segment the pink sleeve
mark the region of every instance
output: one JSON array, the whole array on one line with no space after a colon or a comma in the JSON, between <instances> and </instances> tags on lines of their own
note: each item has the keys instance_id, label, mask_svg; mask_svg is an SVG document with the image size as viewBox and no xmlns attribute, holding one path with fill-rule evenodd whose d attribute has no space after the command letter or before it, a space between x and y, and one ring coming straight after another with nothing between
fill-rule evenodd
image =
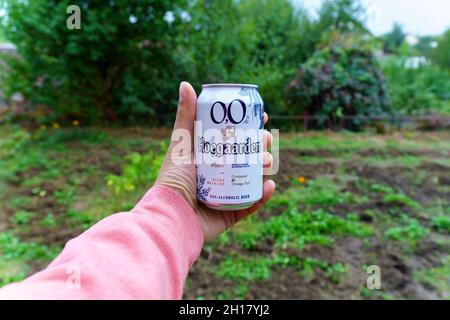
<instances>
[{"instance_id":1,"label":"pink sleeve","mask_svg":"<svg viewBox=\"0 0 450 320\"><path fill-rule=\"evenodd\" d=\"M200 253L203 243L203 235L198 217L188 203L177 193L166 187L153 186L131 212L115 214L102 220L76 238L69 241L60 255L45 269L19 283L11 284L0 290L0 299L178 299L182 297L183 285L189 269Z\"/></svg>"}]
</instances>

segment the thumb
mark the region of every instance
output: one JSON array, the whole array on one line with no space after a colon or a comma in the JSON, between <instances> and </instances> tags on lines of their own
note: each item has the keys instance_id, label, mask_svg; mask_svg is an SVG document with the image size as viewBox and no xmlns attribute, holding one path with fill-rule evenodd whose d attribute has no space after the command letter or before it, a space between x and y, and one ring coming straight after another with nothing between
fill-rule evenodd
<instances>
[{"instance_id":1,"label":"thumb","mask_svg":"<svg viewBox=\"0 0 450 320\"><path fill-rule=\"evenodd\" d=\"M179 89L179 101L176 118L174 129L187 129L192 135L194 130L194 123L196 115L196 111L197 97L192 85L187 82L181 82Z\"/></svg>"}]
</instances>

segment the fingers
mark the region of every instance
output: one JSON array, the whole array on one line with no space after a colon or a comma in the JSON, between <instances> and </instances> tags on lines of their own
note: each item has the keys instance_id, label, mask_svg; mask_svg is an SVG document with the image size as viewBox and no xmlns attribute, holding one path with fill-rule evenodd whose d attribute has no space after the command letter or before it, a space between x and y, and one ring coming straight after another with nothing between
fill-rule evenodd
<instances>
[{"instance_id":1,"label":"fingers","mask_svg":"<svg viewBox=\"0 0 450 320\"><path fill-rule=\"evenodd\" d=\"M264 129L263 136L263 150L266 151L269 149L272 144L273 138L272 134L269 131L265 130Z\"/></svg>"},{"instance_id":2,"label":"fingers","mask_svg":"<svg viewBox=\"0 0 450 320\"><path fill-rule=\"evenodd\" d=\"M176 118L174 129L184 129L188 130L193 134L194 123L196 115L196 109L197 97L195 91L192 86L187 82L181 82L179 89L179 101Z\"/></svg>"},{"instance_id":3,"label":"fingers","mask_svg":"<svg viewBox=\"0 0 450 320\"><path fill-rule=\"evenodd\" d=\"M266 130L264 130L263 135L263 150L266 151L269 149L272 144L273 138L272 134ZM268 119L268 115L265 111L264 114L264 124L267 124L269 117Z\"/></svg>"},{"instance_id":4,"label":"fingers","mask_svg":"<svg viewBox=\"0 0 450 320\"><path fill-rule=\"evenodd\" d=\"M263 154L263 168L270 168L272 166L273 158L272 154L266 151Z\"/></svg>"},{"instance_id":5,"label":"fingers","mask_svg":"<svg viewBox=\"0 0 450 320\"><path fill-rule=\"evenodd\" d=\"M263 187L263 196L261 200L250 208L240 211L236 212L236 222L246 217L255 212L259 209L264 206L267 201L273 196L276 186L275 182L272 180L268 180L264 182Z\"/></svg>"}]
</instances>

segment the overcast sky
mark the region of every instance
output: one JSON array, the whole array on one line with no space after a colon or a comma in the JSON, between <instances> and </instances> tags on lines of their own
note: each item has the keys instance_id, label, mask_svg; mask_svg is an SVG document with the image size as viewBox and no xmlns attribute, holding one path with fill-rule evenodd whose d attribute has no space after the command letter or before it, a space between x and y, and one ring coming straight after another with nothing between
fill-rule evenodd
<instances>
[{"instance_id":1,"label":"overcast sky","mask_svg":"<svg viewBox=\"0 0 450 320\"><path fill-rule=\"evenodd\" d=\"M406 32L418 35L435 35L440 34L450 27L450 0L361 0L368 9L369 17L368 26L374 34L379 35L391 30L393 23L398 22L402 24ZM322 0L292 0L296 3L303 4L312 12L319 7Z\"/></svg>"}]
</instances>

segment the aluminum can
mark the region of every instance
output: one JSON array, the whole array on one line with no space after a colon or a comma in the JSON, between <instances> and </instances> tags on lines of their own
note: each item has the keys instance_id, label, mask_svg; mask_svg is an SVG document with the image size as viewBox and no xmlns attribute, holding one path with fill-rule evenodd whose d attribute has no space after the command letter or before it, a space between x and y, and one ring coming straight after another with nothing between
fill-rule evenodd
<instances>
[{"instance_id":1,"label":"aluminum can","mask_svg":"<svg viewBox=\"0 0 450 320\"><path fill-rule=\"evenodd\" d=\"M208 207L219 210L230 211L244 209L250 207L262 198L263 184L263 143L264 109L263 102L258 90L258 86L250 84L205 84L197 101L197 110L195 126L194 147L197 175L197 199Z\"/></svg>"}]
</instances>

